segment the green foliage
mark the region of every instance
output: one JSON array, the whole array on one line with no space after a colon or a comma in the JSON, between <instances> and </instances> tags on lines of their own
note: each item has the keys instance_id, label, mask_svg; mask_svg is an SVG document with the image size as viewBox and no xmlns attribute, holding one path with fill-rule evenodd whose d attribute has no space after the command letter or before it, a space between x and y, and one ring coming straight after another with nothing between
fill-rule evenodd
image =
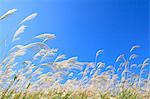
<instances>
[{"instance_id":1,"label":"green foliage","mask_svg":"<svg viewBox=\"0 0 150 99\"><path fill-rule=\"evenodd\" d=\"M124 90L118 95L118 99L142 99L142 96L138 95L137 93L132 90Z\"/></svg>"},{"instance_id":2,"label":"green foliage","mask_svg":"<svg viewBox=\"0 0 150 99\"><path fill-rule=\"evenodd\" d=\"M130 90L126 90L128 89L122 91L122 92L115 96L111 97L111 95L107 93L99 93L99 96L88 97L88 94L83 93L79 92L79 94L74 94L73 96L71 92L66 93L65 95L62 93L56 93L58 92L51 94L50 94L51 92L47 94L46 94L39 92L27 93L23 93L19 92L17 93L13 91L10 91L12 92L6 94L5 96L1 97L1 99L149 99L146 97L149 97L149 94L148 96L144 96L141 94L136 93L136 91Z\"/></svg>"}]
</instances>

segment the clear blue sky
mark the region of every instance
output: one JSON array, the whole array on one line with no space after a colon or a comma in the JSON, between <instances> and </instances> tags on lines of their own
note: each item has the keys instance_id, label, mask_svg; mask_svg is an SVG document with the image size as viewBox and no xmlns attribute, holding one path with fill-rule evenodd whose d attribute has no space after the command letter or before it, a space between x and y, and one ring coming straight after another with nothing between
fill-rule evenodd
<instances>
[{"instance_id":1,"label":"clear blue sky","mask_svg":"<svg viewBox=\"0 0 150 99\"><path fill-rule=\"evenodd\" d=\"M21 35L22 41L18 41L18 43L28 40L38 34L43 33L55 33L57 36L57 38L53 40L47 42L49 46L55 48L59 48L59 53L64 53L68 55L68 57L74 56L78 56L80 61L94 61L95 54L98 49L104 49L104 53L101 59L110 64L114 62L114 58L123 53L128 53L132 45L136 45L137 44L141 46L141 48L137 50L141 58L145 58L149 56L149 19L148 21L149 15L148 0L0 0L0 15L13 8L18 9L16 13L10 17L0 22L0 40L3 40L6 36L8 45L14 33L19 26L17 24L24 18L34 12L40 13L36 19L25 23L28 27L24 34Z\"/></svg>"}]
</instances>

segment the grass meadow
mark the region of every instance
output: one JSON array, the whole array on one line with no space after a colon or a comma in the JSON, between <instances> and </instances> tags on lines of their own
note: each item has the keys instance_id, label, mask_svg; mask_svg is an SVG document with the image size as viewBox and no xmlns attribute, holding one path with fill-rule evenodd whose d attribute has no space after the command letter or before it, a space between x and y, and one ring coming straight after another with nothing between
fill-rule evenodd
<instances>
[{"instance_id":1,"label":"grass meadow","mask_svg":"<svg viewBox=\"0 0 150 99\"><path fill-rule=\"evenodd\" d=\"M140 45L132 46L126 54L122 54L116 58L114 64L107 65L102 61L97 61L103 54L104 50L98 50L95 54L95 61L91 62L79 62L77 57L73 57L69 58L64 54L57 54L59 53L57 48L52 48L45 42L58 37L54 34L48 33L44 33L31 38L27 41L22 44L13 44L13 43L23 39L22 35L27 27L24 22L32 20L39 14L37 13L33 13L27 17L18 24L19 28L16 31L11 41L13 46L9 50L8 52L4 53L0 56L0 98L3 99L150 99L150 88L149 57L144 58L142 63L137 62L135 58L140 58L137 53L140 49ZM11 14L17 13L17 9L12 9L0 16L0 21L5 20L10 21L9 17L12 17ZM0 46L5 46L5 41L2 41ZM76 77L80 75L79 79ZM40 40L38 42L35 40Z\"/></svg>"}]
</instances>

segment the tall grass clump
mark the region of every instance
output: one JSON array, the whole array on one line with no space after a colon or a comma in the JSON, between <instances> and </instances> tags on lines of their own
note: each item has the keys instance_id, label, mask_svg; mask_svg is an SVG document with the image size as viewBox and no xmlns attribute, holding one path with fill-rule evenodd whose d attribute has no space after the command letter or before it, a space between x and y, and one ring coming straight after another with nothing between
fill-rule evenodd
<instances>
[{"instance_id":1,"label":"tall grass clump","mask_svg":"<svg viewBox=\"0 0 150 99\"><path fill-rule=\"evenodd\" d=\"M47 45L46 41L56 38L55 34L48 33L44 33L31 38L27 41L22 44L16 44L17 41L21 40L21 34L29 27L25 25L26 21L30 21L32 19L36 18L37 13L33 13L25 18L19 23L19 27L14 34L10 46L12 46L8 52L1 54L0 67L0 98L3 99L150 99L150 79L149 66L150 68L149 62L149 58L145 58L142 63L137 62L136 59L138 56L135 51L141 47L138 45L136 45L131 48L127 54L122 54L116 58L114 64L108 65L102 61L98 61L99 54L103 54L103 50L97 51L94 62L79 62L77 57L67 58L65 54L57 54L59 49L55 48L51 48ZM0 17L0 21L3 20L10 20L6 17L9 17L17 11L16 9L12 9ZM36 42L35 40L37 39L42 41ZM78 78L79 74L82 77Z\"/></svg>"}]
</instances>

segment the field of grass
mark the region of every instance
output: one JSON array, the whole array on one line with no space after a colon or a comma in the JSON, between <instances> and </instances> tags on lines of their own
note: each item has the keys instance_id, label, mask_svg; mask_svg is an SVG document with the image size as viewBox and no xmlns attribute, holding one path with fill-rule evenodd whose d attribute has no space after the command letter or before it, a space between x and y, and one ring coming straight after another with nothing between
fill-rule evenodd
<instances>
[{"instance_id":1,"label":"field of grass","mask_svg":"<svg viewBox=\"0 0 150 99\"><path fill-rule=\"evenodd\" d=\"M22 44L16 45L18 44L13 44L15 42L21 40L21 35L28 26L24 25L26 21L29 21L33 19L39 14L36 13L31 14L18 24L21 27L16 31L12 40L12 44L13 46L8 52L1 54L0 67L0 98L3 99L150 99L150 76L149 69L150 67L149 62L149 58L141 59L144 62L140 63L135 60L140 57L135 53L139 50L140 46L136 45L130 48L128 54L122 54L115 60L114 64L108 65L101 61L98 61L98 59L103 52L103 50L98 50L95 56L95 62L79 62L77 57L67 58L65 54L57 54L59 49L51 48L46 43L46 41L56 38L55 34L45 33L47 34L41 34L33 38L29 38L29 40ZM3 20L8 20L9 22L9 17L11 17L11 14L16 13L17 9L12 9L0 17L0 21ZM0 46L5 46L4 42L2 42ZM35 42L35 40L42 40L39 42Z\"/></svg>"}]
</instances>

